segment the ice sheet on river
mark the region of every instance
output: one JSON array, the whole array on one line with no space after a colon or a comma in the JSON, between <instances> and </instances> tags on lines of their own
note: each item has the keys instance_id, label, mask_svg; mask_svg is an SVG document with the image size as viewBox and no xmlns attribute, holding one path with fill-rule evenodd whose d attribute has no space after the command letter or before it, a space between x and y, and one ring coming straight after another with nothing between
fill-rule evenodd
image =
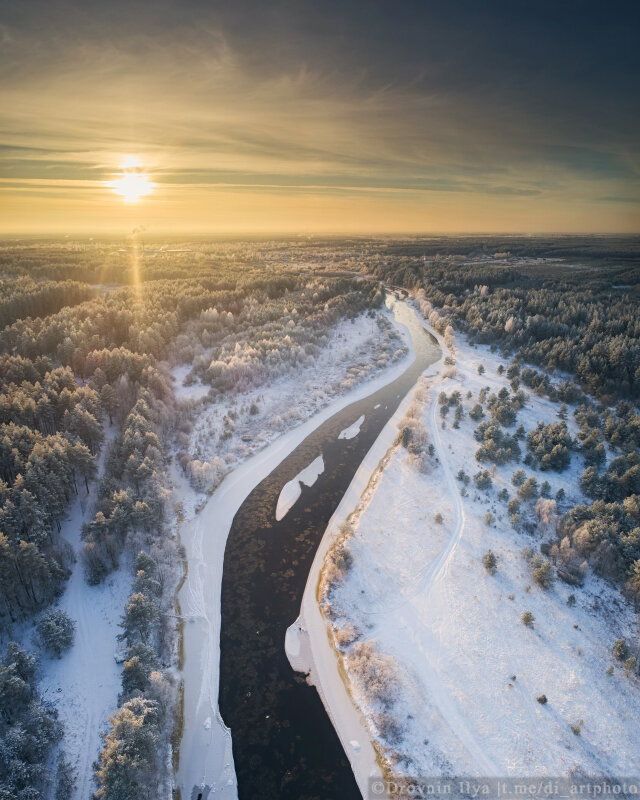
<instances>
[{"instance_id":1,"label":"ice sheet on river","mask_svg":"<svg viewBox=\"0 0 640 800\"><path fill-rule=\"evenodd\" d=\"M284 517L297 501L301 494L301 484L308 486L313 486L320 474L324 473L324 462L321 454L294 478L283 486L278 499L276 510L276 520L280 521Z\"/></svg>"},{"instance_id":2,"label":"ice sheet on river","mask_svg":"<svg viewBox=\"0 0 640 800\"><path fill-rule=\"evenodd\" d=\"M353 424L340 432L338 439L351 439L358 435L360 431L361 426L365 419L365 415L361 415Z\"/></svg>"}]
</instances>

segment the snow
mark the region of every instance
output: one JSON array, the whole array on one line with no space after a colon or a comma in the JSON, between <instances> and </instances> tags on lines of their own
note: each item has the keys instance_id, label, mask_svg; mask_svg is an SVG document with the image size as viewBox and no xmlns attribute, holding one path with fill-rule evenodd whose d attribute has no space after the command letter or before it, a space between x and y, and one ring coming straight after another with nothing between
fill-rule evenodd
<instances>
[{"instance_id":1,"label":"snow","mask_svg":"<svg viewBox=\"0 0 640 800\"><path fill-rule=\"evenodd\" d=\"M321 454L315 459L295 477L284 485L280 493L277 503L275 515L277 521L283 519L300 497L302 484L310 487L314 485L317 479L324 471L324 462Z\"/></svg>"},{"instance_id":2,"label":"snow","mask_svg":"<svg viewBox=\"0 0 640 800\"><path fill-rule=\"evenodd\" d=\"M180 400L198 400L207 396L210 387L197 381L189 385L184 384L185 379L191 370L191 365L180 365L175 367L171 371L171 375L175 382L174 391L176 398Z\"/></svg>"},{"instance_id":3,"label":"snow","mask_svg":"<svg viewBox=\"0 0 640 800\"><path fill-rule=\"evenodd\" d=\"M346 541L354 561L343 583L335 588L331 600L336 631L352 625L362 642L372 642L380 653L393 658L397 696L390 709L401 730L396 742L386 739L379 726L381 707L360 679L348 645L342 648L350 692L364 715L369 739L381 743L395 772L400 775L563 776L577 770L593 775L630 775L640 770L637 733L640 723L640 696L637 679L629 678L611 656L611 644L622 636L635 640L636 620L633 611L615 590L590 573L582 589L558 581L547 592L536 586L521 551L527 546L537 550L547 535L530 535L514 530L497 492L504 487L514 496L510 476L518 467L551 484L553 495L562 486L571 505L582 500L577 481L583 467L581 456L573 452L571 468L562 473L539 472L515 463L497 467L492 490L484 494L470 485L465 497L455 476L461 468L472 476L481 466L475 460L474 422L467 415L484 385L495 391L509 383L496 373L501 357L457 338L455 372L451 377L430 379L430 398L421 412L439 461L424 475L403 448L394 446L366 492L352 492L339 517L344 520L352 513L353 536ZM540 420L553 422L560 404L531 395L516 421L528 431ZM460 390L466 414L458 429L441 427L437 394ZM489 548L498 556L497 572L490 576L481 561ZM314 596L305 596L303 620L310 626L308 611L318 609ZM521 614L528 609L536 619L533 629L522 625ZM488 510L497 518L491 527L483 521ZM575 607L566 604L570 593L576 596ZM536 701L541 693L549 699L545 706ZM480 362L487 369L483 376L476 373ZM570 409L570 433L576 432ZM433 519L439 512L442 525Z\"/></svg>"},{"instance_id":4,"label":"snow","mask_svg":"<svg viewBox=\"0 0 640 800\"><path fill-rule=\"evenodd\" d=\"M296 397L305 413L315 414L301 425L273 433L274 439L253 456L250 449L244 450L244 460L229 473L210 497L194 492L176 468L172 471L177 502L182 503L186 520L180 527L180 537L186 552L188 572L179 595L183 618L188 622L184 631L184 680L185 720L177 779L183 797L189 796L194 784L214 786L220 798L237 798L230 732L220 716L218 708L220 612L220 592L225 544L235 514L253 488L258 484L319 425L347 405L376 391L397 378L410 364L411 354L350 391L351 381L336 390L338 397L319 396L315 388L330 372L336 377L337 371L329 367L330 358L323 359L319 376L306 375L304 371L263 387L261 393L265 400L255 421L255 430L259 431L278 402L287 403L290 397ZM404 303L388 300L394 327L410 348L410 337L404 322L416 318ZM359 717L340 682L348 706L358 722L356 739L361 742L361 752L356 755L370 761L376 774L375 756ZM242 427L237 426L228 446L235 450L241 443ZM211 417L213 406L204 410L196 429ZM309 638L306 630L300 629L301 650ZM212 718L212 727L203 735L203 725L208 716ZM359 324L357 320L346 332L355 333ZM211 439L205 438L201 445L212 446ZM341 368L343 376L349 361L343 361ZM280 401L283 388L288 392Z\"/></svg>"},{"instance_id":5,"label":"snow","mask_svg":"<svg viewBox=\"0 0 640 800\"><path fill-rule=\"evenodd\" d=\"M327 343L312 365L291 371L266 382L260 386L209 404L200 410L189 439L188 451L192 459L213 465L212 489L231 470L293 427L308 419L330 403L360 385L370 383L376 375L393 365L407 365L407 335L392 324L393 314L385 309L372 316L362 314L351 321L343 320L327 333ZM189 367L181 367L182 372L174 369L172 374L180 376Z\"/></svg>"},{"instance_id":6,"label":"snow","mask_svg":"<svg viewBox=\"0 0 640 800\"><path fill-rule=\"evenodd\" d=\"M353 424L340 432L338 439L351 439L355 437L359 434L361 426L365 419L365 415L361 415ZM375 408L379 407L378 403Z\"/></svg>"},{"instance_id":7,"label":"snow","mask_svg":"<svg viewBox=\"0 0 640 800\"><path fill-rule=\"evenodd\" d=\"M51 701L57 710L65 731L63 747L77 775L76 787L68 800L86 800L95 789L93 781L93 764L101 746L99 734L106 726L109 716L116 710L121 686L121 668L115 657L120 647L116 638L120 631L118 626L131 588L131 574L125 563L101 585L89 586L86 582L80 554L82 546L81 536L82 524L92 518L93 499L80 488L80 495L71 508L60 535L69 542L77 556L71 576L57 605L74 619L77 625L73 647L58 659L43 659L43 676L40 687L45 700ZM112 428L102 449L101 462L114 432Z\"/></svg>"}]
</instances>

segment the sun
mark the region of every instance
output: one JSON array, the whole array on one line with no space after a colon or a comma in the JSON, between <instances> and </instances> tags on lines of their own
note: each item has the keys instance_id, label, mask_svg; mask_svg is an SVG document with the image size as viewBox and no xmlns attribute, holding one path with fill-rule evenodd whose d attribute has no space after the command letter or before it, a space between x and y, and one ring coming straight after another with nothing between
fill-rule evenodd
<instances>
[{"instance_id":1,"label":"sun","mask_svg":"<svg viewBox=\"0 0 640 800\"><path fill-rule=\"evenodd\" d=\"M120 167L123 171L114 179L105 183L116 193L120 195L127 202L137 202L141 198L152 193L155 187L148 175L141 171L141 166L139 160L133 157L128 157Z\"/></svg>"}]
</instances>

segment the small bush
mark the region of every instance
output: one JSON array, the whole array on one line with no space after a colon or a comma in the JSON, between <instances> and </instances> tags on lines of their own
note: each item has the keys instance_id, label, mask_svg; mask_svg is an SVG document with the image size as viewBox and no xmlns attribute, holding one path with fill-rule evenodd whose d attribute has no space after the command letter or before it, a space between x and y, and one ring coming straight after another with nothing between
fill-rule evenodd
<instances>
[{"instance_id":1,"label":"small bush","mask_svg":"<svg viewBox=\"0 0 640 800\"><path fill-rule=\"evenodd\" d=\"M630 657L626 659L624 666L625 672L630 676L635 676L637 673L637 661L636 657Z\"/></svg>"},{"instance_id":2,"label":"small bush","mask_svg":"<svg viewBox=\"0 0 640 800\"><path fill-rule=\"evenodd\" d=\"M548 700L546 695L545 694L541 694L536 698L538 703L542 704L543 705L547 704Z\"/></svg>"},{"instance_id":3,"label":"small bush","mask_svg":"<svg viewBox=\"0 0 640 800\"><path fill-rule=\"evenodd\" d=\"M571 607L575 606L576 602L576 598L574 594L570 594L567 600L567 604L570 608Z\"/></svg>"},{"instance_id":4,"label":"small bush","mask_svg":"<svg viewBox=\"0 0 640 800\"><path fill-rule=\"evenodd\" d=\"M628 655L628 647L625 639L621 638L616 641L613 645L612 650L613 655L617 660L622 661L626 659Z\"/></svg>"},{"instance_id":5,"label":"small bush","mask_svg":"<svg viewBox=\"0 0 640 800\"><path fill-rule=\"evenodd\" d=\"M519 487L523 484L526 479L526 474L524 470L520 469L513 473L511 481L514 486Z\"/></svg>"},{"instance_id":6,"label":"small bush","mask_svg":"<svg viewBox=\"0 0 640 800\"><path fill-rule=\"evenodd\" d=\"M581 731L581 729L580 725L576 724L570 726L572 731L576 736L580 735Z\"/></svg>"},{"instance_id":7,"label":"small bush","mask_svg":"<svg viewBox=\"0 0 640 800\"><path fill-rule=\"evenodd\" d=\"M531 611L527 611L522 614L521 620L524 625L528 627L534 627L535 618Z\"/></svg>"},{"instance_id":8,"label":"small bush","mask_svg":"<svg viewBox=\"0 0 640 800\"><path fill-rule=\"evenodd\" d=\"M495 523L495 519L494 515L490 512L486 512L483 519L485 525L490 526L491 526Z\"/></svg>"},{"instance_id":9,"label":"small bush","mask_svg":"<svg viewBox=\"0 0 640 800\"><path fill-rule=\"evenodd\" d=\"M443 522L443 517L441 513L437 513L434 517L434 520L436 524L442 524Z\"/></svg>"},{"instance_id":10,"label":"small bush","mask_svg":"<svg viewBox=\"0 0 640 800\"><path fill-rule=\"evenodd\" d=\"M490 474L488 470L480 470L474 477L474 481L477 488L487 490L491 488L492 484L492 479Z\"/></svg>"},{"instance_id":11,"label":"small bush","mask_svg":"<svg viewBox=\"0 0 640 800\"><path fill-rule=\"evenodd\" d=\"M483 564L486 570L492 575L495 573L497 566L497 558L492 550L488 550L483 559Z\"/></svg>"},{"instance_id":12,"label":"small bush","mask_svg":"<svg viewBox=\"0 0 640 800\"><path fill-rule=\"evenodd\" d=\"M532 575L534 582L544 589L549 589L553 584L555 577L551 563L547 560L544 560L541 564L534 569Z\"/></svg>"}]
</instances>

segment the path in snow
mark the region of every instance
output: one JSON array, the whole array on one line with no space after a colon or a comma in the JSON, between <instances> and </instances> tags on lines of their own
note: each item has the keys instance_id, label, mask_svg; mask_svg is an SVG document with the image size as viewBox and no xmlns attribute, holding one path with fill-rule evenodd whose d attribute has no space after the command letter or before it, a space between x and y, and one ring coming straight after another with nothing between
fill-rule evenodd
<instances>
[{"instance_id":1,"label":"path in snow","mask_svg":"<svg viewBox=\"0 0 640 800\"><path fill-rule=\"evenodd\" d=\"M73 647L58 659L43 660L43 675L41 686L44 698L53 703L64 726L65 733L62 745L76 773L77 779L73 794L66 800L85 800L94 792L93 765L101 744L99 734L116 708L121 685L121 667L113 657L119 647L116 637L120 631L118 626L131 586L131 576L125 566L112 574L99 586L89 586L86 581L81 557L82 541L82 524L90 518L94 500L95 482L91 485L91 495L86 495L82 486L79 496L71 507L62 528L61 536L72 546L77 558L63 594L56 605L75 620L77 625ZM113 431L109 431L98 461L101 469Z\"/></svg>"}]
</instances>

